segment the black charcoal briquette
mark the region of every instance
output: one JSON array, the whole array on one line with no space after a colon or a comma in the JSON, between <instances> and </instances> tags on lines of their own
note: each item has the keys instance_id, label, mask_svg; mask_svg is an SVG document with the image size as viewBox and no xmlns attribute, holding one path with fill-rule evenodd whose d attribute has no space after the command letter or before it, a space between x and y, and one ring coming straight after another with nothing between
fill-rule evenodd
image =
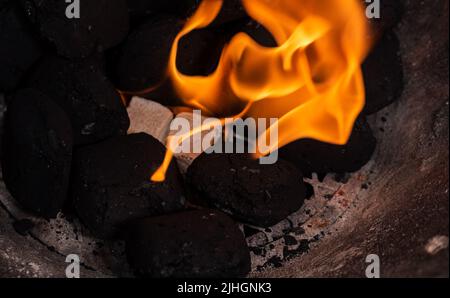
<instances>
[{"instance_id":1,"label":"black charcoal briquette","mask_svg":"<svg viewBox=\"0 0 450 298\"><path fill-rule=\"evenodd\" d=\"M205 201L209 206L217 208L232 216L237 220L257 226L266 227L274 225L299 209L303 204L305 197L305 188L302 173L290 163L280 159L273 165L260 164L259 160L251 158L248 154L210 154L202 153L188 169L187 175L189 184L196 194Z\"/></svg>"},{"instance_id":2,"label":"black charcoal briquette","mask_svg":"<svg viewBox=\"0 0 450 298\"><path fill-rule=\"evenodd\" d=\"M138 275L149 277L205 278L233 278L245 276L250 270L250 254L243 235L236 224L227 216L221 212L206 209L202 210L187 211L164 216L140 220L129 226L126 250L130 264Z\"/></svg>"},{"instance_id":3,"label":"black charcoal briquette","mask_svg":"<svg viewBox=\"0 0 450 298\"><path fill-rule=\"evenodd\" d=\"M364 62L362 66L366 92L366 105L363 112L367 115L372 114L391 104L401 96L403 89L403 74L402 59L400 55L400 47L398 38L394 32L387 32L379 42L378 42Z\"/></svg>"},{"instance_id":4,"label":"black charcoal briquette","mask_svg":"<svg viewBox=\"0 0 450 298\"><path fill-rule=\"evenodd\" d=\"M20 0L29 18L35 25L40 34L52 44L53 44L59 55L69 58L80 58L89 56L95 52L101 52L118 44L124 39L128 32L129 28L129 18L126 0L79 0L79 16L72 16L72 12L70 5L74 4L59 0Z\"/></svg>"},{"instance_id":5,"label":"black charcoal briquette","mask_svg":"<svg viewBox=\"0 0 450 298\"><path fill-rule=\"evenodd\" d=\"M112 136L126 134L129 127L129 118L125 107L118 92L104 74L99 61L94 57L82 60L72 61L54 56L49 56L38 63L28 81L28 86L38 89L50 97L66 111L72 123L75 145L83 145L97 142Z\"/></svg>"},{"instance_id":6,"label":"black charcoal briquette","mask_svg":"<svg viewBox=\"0 0 450 298\"><path fill-rule=\"evenodd\" d=\"M369 125L364 118L360 118L356 122L349 140L346 145L337 145L326 143L311 139L301 139L293 142L283 147L279 150L281 158L288 160L298 167L305 175L310 177L312 173L316 173L322 176L328 173L340 173L353 172L358 170L368 162L372 156L376 146L376 140Z\"/></svg>"},{"instance_id":7,"label":"black charcoal briquette","mask_svg":"<svg viewBox=\"0 0 450 298\"><path fill-rule=\"evenodd\" d=\"M19 201L24 208L46 218L54 218L62 208L67 197L72 155L72 132L70 122L64 111L49 98L37 90L25 89L17 92L12 98L6 113L3 140L2 165L4 181L12 196Z\"/></svg>"},{"instance_id":8,"label":"black charcoal briquette","mask_svg":"<svg viewBox=\"0 0 450 298\"><path fill-rule=\"evenodd\" d=\"M17 88L29 69L39 58L42 54L42 47L40 42L30 28L25 16L19 7L15 3L9 2L10 3L2 2L0 6L0 91L9 92Z\"/></svg>"},{"instance_id":9,"label":"black charcoal briquette","mask_svg":"<svg viewBox=\"0 0 450 298\"><path fill-rule=\"evenodd\" d=\"M184 196L178 169L173 161L169 167L165 181L159 183L150 181L151 176L162 163L166 149L159 141L147 134L141 133L112 138L100 143L80 148L74 152L74 168L72 178L72 189L75 209L83 223L96 235L102 238L108 238L116 236L123 225L129 221L144 217L169 213L180 210L184 207Z\"/></svg>"}]
</instances>

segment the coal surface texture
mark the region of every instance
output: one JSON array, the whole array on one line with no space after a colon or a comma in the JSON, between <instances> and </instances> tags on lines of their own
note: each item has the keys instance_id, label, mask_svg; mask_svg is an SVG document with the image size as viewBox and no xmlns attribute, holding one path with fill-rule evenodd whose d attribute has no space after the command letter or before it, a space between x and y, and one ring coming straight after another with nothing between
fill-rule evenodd
<instances>
[{"instance_id":1,"label":"coal surface texture","mask_svg":"<svg viewBox=\"0 0 450 298\"><path fill-rule=\"evenodd\" d=\"M177 69L184 74L191 75L199 75L203 76L210 75L217 68L224 46L229 43L234 36L239 33L246 33L257 42L261 45L267 47L274 47L277 45L275 40L271 34L261 25L255 21L248 18L244 18L219 26L203 29L195 30L180 39L177 58Z\"/></svg>"},{"instance_id":2,"label":"coal surface texture","mask_svg":"<svg viewBox=\"0 0 450 298\"><path fill-rule=\"evenodd\" d=\"M153 14L172 14L184 20L193 15L202 1L200 0L150 0L127 0L130 14L133 21L145 19L147 17ZM225 0L221 10L216 18L211 25L212 26L220 25L224 23L233 21L246 16L247 15L242 5L240 0Z\"/></svg>"},{"instance_id":3,"label":"coal surface texture","mask_svg":"<svg viewBox=\"0 0 450 298\"><path fill-rule=\"evenodd\" d=\"M126 243L126 250L129 262L138 275L149 277L203 278L225 278L244 277L250 270L250 255L243 235L235 223L227 216L220 212L206 209L202 210L188 211L166 216L143 219L130 226L129 231L129 237Z\"/></svg>"},{"instance_id":4,"label":"coal surface texture","mask_svg":"<svg viewBox=\"0 0 450 298\"><path fill-rule=\"evenodd\" d=\"M71 120L76 145L83 145L97 142L112 136L126 134L129 126L129 118L125 107L122 102L119 94L108 80L104 74L97 59L92 58L76 61L71 61L55 57L47 57L39 63L28 81L28 85L40 90L49 96L59 104L66 112Z\"/></svg>"},{"instance_id":5,"label":"coal surface texture","mask_svg":"<svg viewBox=\"0 0 450 298\"><path fill-rule=\"evenodd\" d=\"M197 158L189 168L187 175L190 186L199 198L203 199L210 206L221 210L240 221L262 227L267 227L276 224L301 207L305 198L305 187L303 181L302 173L291 164L283 160L278 160L274 165L265 165L245 154L208 154L204 153Z\"/></svg>"},{"instance_id":6,"label":"coal surface texture","mask_svg":"<svg viewBox=\"0 0 450 298\"><path fill-rule=\"evenodd\" d=\"M154 86L161 82L165 76L171 48L174 40L183 25L180 19L167 15L161 15L156 17L151 18L131 32L124 44L121 47L119 57L115 68L114 79L119 89L126 91L141 91Z\"/></svg>"},{"instance_id":7,"label":"coal surface texture","mask_svg":"<svg viewBox=\"0 0 450 298\"><path fill-rule=\"evenodd\" d=\"M79 58L86 57L95 52L101 52L120 43L124 39L128 32L129 28L129 18L126 0L80 0L80 13L79 18L70 18L66 16L66 11L70 4L65 1L55 0L20 0L29 18L35 25L43 37L53 44L59 55L69 58Z\"/></svg>"},{"instance_id":8,"label":"coal surface texture","mask_svg":"<svg viewBox=\"0 0 450 298\"><path fill-rule=\"evenodd\" d=\"M189 16L194 13L201 1L202 0L185 0L181 1L177 0L127 0L128 7L131 18L144 18L149 16L153 14L169 14L176 15L184 18Z\"/></svg>"},{"instance_id":9,"label":"coal surface texture","mask_svg":"<svg viewBox=\"0 0 450 298\"><path fill-rule=\"evenodd\" d=\"M0 91L9 92L17 88L22 79L30 68L38 59L42 54L42 49L40 43L31 30L25 16L19 7L13 3L5 4L1 3L0 10Z\"/></svg>"},{"instance_id":10,"label":"coal surface texture","mask_svg":"<svg viewBox=\"0 0 450 298\"><path fill-rule=\"evenodd\" d=\"M214 70L214 68L217 64L214 59L220 57L222 49L219 44L218 39L214 31L207 28L203 29L195 30L180 39L178 47L176 66L179 71L184 74L193 76L196 75L203 75L203 76L211 74Z\"/></svg>"},{"instance_id":11,"label":"coal surface texture","mask_svg":"<svg viewBox=\"0 0 450 298\"><path fill-rule=\"evenodd\" d=\"M11 1L9 0L0 0L0 9L4 7L5 6Z\"/></svg>"},{"instance_id":12,"label":"coal surface texture","mask_svg":"<svg viewBox=\"0 0 450 298\"><path fill-rule=\"evenodd\" d=\"M391 104L401 96L404 87L403 78L403 74L402 59L400 55L399 41L394 32L387 32L375 47L362 65L366 92L366 105L364 109L364 114L372 114Z\"/></svg>"},{"instance_id":13,"label":"coal surface texture","mask_svg":"<svg viewBox=\"0 0 450 298\"><path fill-rule=\"evenodd\" d=\"M237 34L242 32L247 34L254 40L259 44L265 47L276 47L277 44L274 38L271 34L266 28L256 21L250 18L244 18L231 23L226 24L217 29L220 33L221 29L227 39L231 39Z\"/></svg>"},{"instance_id":14,"label":"coal surface texture","mask_svg":"<svg viewBox=\"0 0 450 298\"><path fill-rule=\"evenodd\" d=\"M72 134L70 122L63 110L46 96L38 91L30 89L24 89L17 92L13 97L8 107L5 118L5 131L3 137L2 160L3 178L8 189L16 200L26 209L46 218L54 218L62 208L67 197L72 156Z\"/></svg>"},{"instance_id":15,"label":"coal surface texture","mask_svg":"<svg viewBox=\"0 0 450 298\"><path fill-rule=\"evenodd\" d=\"M301 139L293 142L281 148L279 152L281 157L295 164L305 175L310 177L312 173L316 173L322 176L328 173L344 173L357 171L369 161L376 147L376 140L369 125L364 118L360 118L356 122L348 143L345 145L337 145L326 143L311 139Z\"/></svg>"},{"instance_id":16,"label":"coal surface texture","mask_svg":"<svg viewBox=\"0 0 450 298\"><path fill-rule=\"evenodd\" d=\"M151 174L159 167L163 160L166 148L154 138L143 133L112 138L98 144L84 147L75 151L74 160L73 182L72 187L75 208L81 220L94 234L102 238L114 237L119 234L121 226L130 220L177 211L183 208L184 204L183 192L176 165L172 162L167 172L166 180L161 183L155 183L150 181Z\"/></svg>"}]
</instances>

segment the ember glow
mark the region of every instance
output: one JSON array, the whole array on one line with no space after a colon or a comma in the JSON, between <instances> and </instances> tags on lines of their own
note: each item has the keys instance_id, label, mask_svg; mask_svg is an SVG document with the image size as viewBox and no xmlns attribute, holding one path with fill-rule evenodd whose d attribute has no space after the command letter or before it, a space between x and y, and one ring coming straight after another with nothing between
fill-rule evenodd
<instances>
[{"instance_id":1,"label":"ember glow","mask_svg":"<svg viewBox=\"0 0 450 298\"><path fill-rule=\"evenodd\" d=\"M264 26L274 36L278 47L268 48L260 45L245 33L237 33L224 48L217 68L210 76L189 76L181 73L177 68L176 60L179 42L184 36L197 29L206 27L217 17L224 0L203 0L195 14L189 19L174 41L171 52L168 67L168 77L171 81L176 92L186 105L201 109L213 115L221 115L232 107L242 107L241 117L268 118L278 118L278 145L258 152L257 157L265 155L291 142L301 138L311 138L335 144L345 144L350 136L355 120L364 107L365 95L361 65L370 47L370 43L367 39L368 26L361 0L242 0L243 5L250 16ZM170 145L164 163L152 177L152 181L163 181L165 172L172 157ZM258 138L268 138L270 127Z\"/></svg>"}]
</instances>

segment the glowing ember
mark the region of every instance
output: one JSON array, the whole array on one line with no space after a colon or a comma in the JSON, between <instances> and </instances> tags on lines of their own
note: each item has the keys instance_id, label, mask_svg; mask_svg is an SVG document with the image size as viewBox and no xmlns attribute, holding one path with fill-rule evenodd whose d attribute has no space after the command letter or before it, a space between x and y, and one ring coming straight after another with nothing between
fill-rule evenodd
<instances>
[{"instance_id":1,"label":"glowing ember","mask_svg":"<svg viewBox=\"0 0 450 298\"><path fill-rule=\"evenodd\" d=\"M210 76L190 76L182 74L177 68L176 60L179 42L181 38L194 30L208 26L217 17L224 0L203 0L197 11L187 22L176 38L172 47L167 73L177 94L186 104L203 110L211 114L222 115L233 107L241 107L243 112L239 113L240 117L269 118L279 118L278 127L278 146L258 153L258 157L300 138L312 138L322 141L337 144L346 144L356 119L363 108L365 99L363 79L360 66L366 55L370 45L367 39L367 20L360 0L329 0L325 1L309 0L241 0L248 14L264 26L274 36L278 46L273 48L267 48L260 45L245 33L239 33L224 47L217 69ZM163 164L152 177L152 181L163 181L165 171L172 157L171 149L173 144L169 141L169 149ZM272 128L270 128L258 138L267 138Z\"/></svg>"}]
</instances>

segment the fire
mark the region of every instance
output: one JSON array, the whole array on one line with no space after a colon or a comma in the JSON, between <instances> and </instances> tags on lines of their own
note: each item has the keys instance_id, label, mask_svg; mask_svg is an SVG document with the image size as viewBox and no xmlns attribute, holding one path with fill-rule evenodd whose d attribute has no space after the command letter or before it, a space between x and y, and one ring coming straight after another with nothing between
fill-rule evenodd
<instances>
[{"instance_id":1,"label":"fire","mask_svg":"<svg viewBox=\"0 0 450 298\"><path fill-rule=\"evenodd\" d=\"M277 47L269 48L260 45L245 33L238 33L224 48L217 68L210 76L190 76L182 74L177 68L176 60L179 40L194 30L206 27L217 17L224 0L203 0L195 14L189 19L174 41L171 51L167 73L177 94L186 104L203 110L211 114L222 115L233 107L242 107L243 112L239 113L242 117L278 118L278 146L257 154L261 156L300 138L312 138L322 141L337 144L345 144L350 136L355 120L365 105L365 95L361 64L367 54L370 44L367 40L368 27L361 0L242 0L243 5L249 15L261 24L270 32L277 42ZM152 177L152 181L162 181L172 156L170 145L164 163ZM271 130L270 126L259 138L266 138Z\"/></svg>"}]
</instances>

